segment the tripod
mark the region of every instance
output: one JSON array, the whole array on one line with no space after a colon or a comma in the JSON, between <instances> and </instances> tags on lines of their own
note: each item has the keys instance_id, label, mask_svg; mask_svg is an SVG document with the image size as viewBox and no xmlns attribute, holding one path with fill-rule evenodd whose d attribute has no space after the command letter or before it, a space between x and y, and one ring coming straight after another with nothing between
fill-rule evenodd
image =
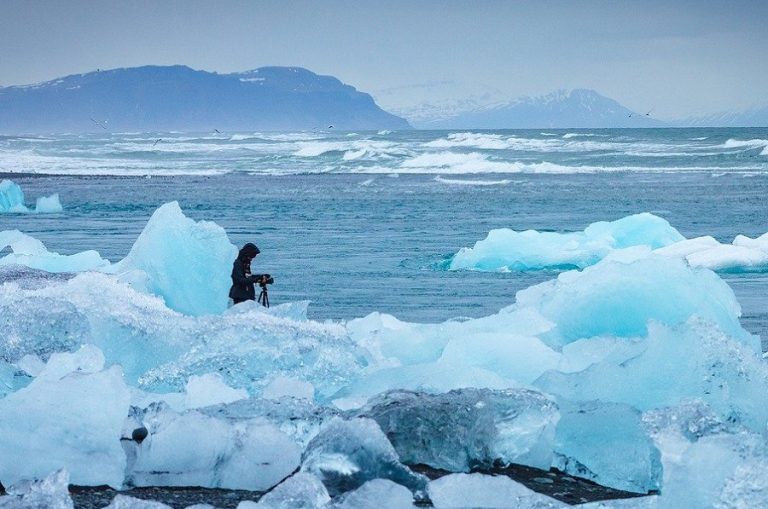
<instances>
[{"instance_id":1,"label":"tripod","mask_svg":"<svg viewBox=\"0 0 768 509\"><path fill-rule=\"evenodd\" d=\"M257 302L261 303L263 306L268 308L270 307L268 294L267 285L265 284L260 284L261 288L261 292L258 298Z\"/></svg>"}]
</instances>

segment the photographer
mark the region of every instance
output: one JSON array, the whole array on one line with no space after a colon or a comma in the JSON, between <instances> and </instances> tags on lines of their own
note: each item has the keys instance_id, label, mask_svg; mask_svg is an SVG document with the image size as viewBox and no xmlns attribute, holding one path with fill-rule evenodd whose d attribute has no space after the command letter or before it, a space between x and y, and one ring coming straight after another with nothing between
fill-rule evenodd
<instances>
[{"instance_id":1,"label":"photographer","mask_svg":"<svg viewBox=\"0 0 768 509\"><path fill-rule=\"evenodd\" d=\"M251 274L251 261L261 252L253 243L246 243L239 252L237 259L234 262L231 276L233 283L228 296L233 300L234 304L238 304L247 300L255 300L255 291L254 284L260 284L263 288L267 284L271 283L272 279L269 274Z\"/></svg>"}]
</instances>

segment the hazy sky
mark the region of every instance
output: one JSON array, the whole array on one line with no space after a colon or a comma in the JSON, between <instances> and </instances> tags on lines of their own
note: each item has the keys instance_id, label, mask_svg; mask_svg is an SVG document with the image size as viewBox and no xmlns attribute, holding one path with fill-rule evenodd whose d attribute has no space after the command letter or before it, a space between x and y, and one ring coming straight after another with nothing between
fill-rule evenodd
<instances>
[{"instance_id":1,"label":"hazy sky","mask_svg":"<svg viewBox=\"0 0 768 509\"><path fill-rule=\"evenodd\" d=\"M93 70L153 64L184 64L197 69L221 72L241 71L267 65L301 66L321 74L331 74L361 90L373 93L386 106L418 102L429 84L438 83L433 93L459 96L491 90L510 99L523 95L542 95L560 88L591 88L637 111L653 110L654 117L669 119L768 104L768 1L709 0L565 1L421 1L415 0L343 1L329 0L305 1L67 1L1 0L0 5L0 86L26 84Z\"/></svg>"}]
</instances>

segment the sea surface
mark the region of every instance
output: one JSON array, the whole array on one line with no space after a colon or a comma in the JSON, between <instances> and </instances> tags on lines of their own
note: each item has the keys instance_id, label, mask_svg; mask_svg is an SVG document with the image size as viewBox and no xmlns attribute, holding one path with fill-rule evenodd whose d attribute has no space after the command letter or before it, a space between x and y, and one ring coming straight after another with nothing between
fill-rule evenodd
<instances>
[{"instance_id":1,"label":"sea surface","mask_svg":"<svg viewBox=\"0 0 768 509\"><path fill-rule=\"evenodd\" d=\"M271 303L310 299L309 317L316 319L348 319L379 311L410 321L433 322L491 314L514 302L516 291L558 275L553 271L514 273L454 272L444 270L446 260L458 250L484 238L494 228L566 232L583 230L588 224L648 211L666 219L686 237L709 235L728 243L739 233L753 237L768 232L768 129L696 129L451 131L251 133L163 133L0 137L0 174L22 186L29 203L39 196L59 193L63 214L0 215L0 230L18 229L43 241L49 249L66 255L92 248L114 262L126 255L155 208L176 199L188 217L219 223L237 245L253 241L262 249L254 269L274 275ZM768 331L768 274L724 274L743 307L743 323L748 330L765 336Z\"/></svg>"}]
</instances>

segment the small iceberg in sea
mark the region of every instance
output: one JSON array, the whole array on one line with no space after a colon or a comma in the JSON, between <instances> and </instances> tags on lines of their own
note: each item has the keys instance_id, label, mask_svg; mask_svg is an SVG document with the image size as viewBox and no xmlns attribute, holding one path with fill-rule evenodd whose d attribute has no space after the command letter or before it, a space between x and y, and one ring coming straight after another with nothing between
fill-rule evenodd
<instances>
[{"instance_id":1,"label":"small iceberg in sea","mask_svg":"<svg viewBox=\"0 0 768 509\"><path fill-rule=\"evenodd\" d=\"M60 202L58 192L50 196L45 196L37 198L35 208L30 210L25 204L25 197L21 187L17 184L10 180L2 180L0 183L0 213L59 213L64 210Z\"/></svg>"},{"instance_id":2,"label":"small iceberg in sea","mask_svg":"<svg viewBox=\"0 0 768 509\"><path fill-rule=\"evenodd\" d=\"M649 213L640 213L609 222L602 221L591 224L582 231L568 232L553 232L532 230L518 231L505 228L491 230L485 239L479 241L472 247L464 247L439 266L451 270L493 271L498 272L549 270L583 269L611 256L619 256L619 251L630 248L643 249L665 257L682 259L692 267L709 269L714 271L733 273L768 272L768 232L756 238L738 234L731 243L721 243L711 236L705 236L687 239L664 219Z\"/></svg>"}]
</instances>

